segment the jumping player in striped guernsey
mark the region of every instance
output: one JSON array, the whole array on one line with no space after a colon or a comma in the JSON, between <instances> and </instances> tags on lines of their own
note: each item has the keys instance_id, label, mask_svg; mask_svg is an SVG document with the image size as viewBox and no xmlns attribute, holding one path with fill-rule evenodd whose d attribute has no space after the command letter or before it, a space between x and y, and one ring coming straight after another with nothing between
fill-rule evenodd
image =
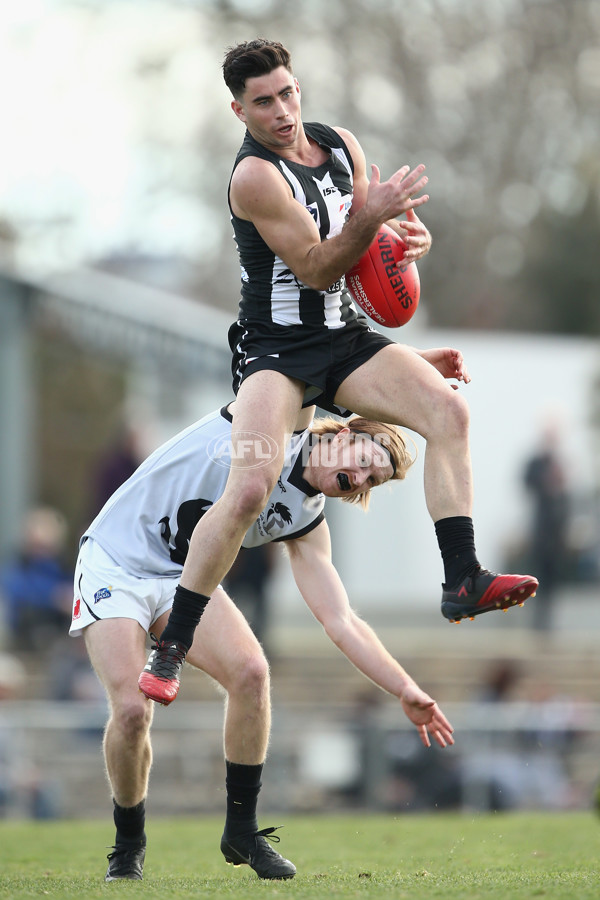
<instances>
[{"instance_id":1,"label":"jumping player in striped guernsey","mask_svg":"<svg viewBox=\"0 0 600 900\"><path fill-rule=\"evenodd\" d=\"M233 425L235 433L261 432L282 449L302 406L312 403L344 415L351 411L365 417L408 427L425 438L424 483L426 505L433 522L443 562L442 614L453 622L523 603L537 589L537 579L527 575L498 575L482 567L477 556L472 518L473 486L469 439L469 412L466 400L448 381L469 382L461 354L455 351L433 360L374 331L349 302L343 276L364 253L384 222L395 230L407 246L404 261L418 261L430 250L431 236L414 211L427 202L425 166L403 166L384 182L374 164L369 177L364 152L348 129L302 122L300 85L293 73L289 52L280 43L259 38L228 49L223 66L224 79L233 96L232 111L247 130L229 182L229 204L241 269L240 316L229 332L237 404ZM277 481L284 461L279 451L267 465L258 466L250 453L244 464L231 470L223 495L196 526L169 620L143 676L142 691L160 703L172 695L177 679L174 671L171 686L160 675L164 663L186 651L209 598L231 567L248 527L256 518Z\"/></svg>"}]
</instances>

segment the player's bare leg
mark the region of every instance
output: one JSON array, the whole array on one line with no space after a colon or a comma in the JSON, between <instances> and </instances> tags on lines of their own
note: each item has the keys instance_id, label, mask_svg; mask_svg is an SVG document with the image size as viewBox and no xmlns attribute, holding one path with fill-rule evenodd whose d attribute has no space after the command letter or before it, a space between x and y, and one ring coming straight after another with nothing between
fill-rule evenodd
<instances>
[{"instance_id":1,"label":"player's bare leg","mask_svg":"<svg viewBox=\"0 0 600 900\"><path fill-rule=\"evenodd\" d=\"M237 436L266 435L274 451L271 460L257 459L250 441L247 450L231 468L223 495L199 522L192 536L190 547L181 578L181 583L184 587L210 596L229 570L235 560L245 534L264 507L283 468L285 441L294 430L302 402L304 387L302 383L272 371L260 371L246 378L240 388L233 410L232 433L234 444Z\"/></svg>"},{"instance_id":2,"label":"player's bare leg","mask_svg":"<svg viewBox=\"0 0 600 900\"><path fill-rule=\"evenodd\" d=\"M424 466L424 483L427 508L434 522L444 562L446 576L442 598L442 614L451 621L456 622L496 609L508 609L535 594L539 582L531 576L509 575L500 576L481 568L476 556L472 521L473 487L469 438L469 411L465 400L432 365L406 346L392 345L384 348L347 378L337 391L336 402L366 417L407 427L423 436L427 442Z\"/></svg>"},{"instance_id":3,"label":"player's bare leg","mask_svg":"<svg viewBox=\"0 0 600 900\"><path fill-rule=\"evenodd\" d=\"M437 370L408 347L401 345L390 345L382 349L345 379L336 395L336 402L367 418L404 426L423 436L427 441L424 466L425 496L428 510L433 520L455 515L471 516L473 497L473 489L469 443L469 411L465 399L454 390Z\"/></svg>"},{"instance_id":4,"label":"player's bare leg","mask_svg":"<svg viewBox=\"0 0 600 900\"><path fill-rule=\"evenodd\" d=\"M227 773L227 816L220 848L227 861L238 865L247 864L263 879L288 879L295 874L295 866L272 848L265 838L275 829L258 830L256 808L270 732L271 716L269 666L261 647L244 617L222 589L218 588L213 594L196 631L193 643L186 660L210 675L225 691L224 747Z\"/></svg>"},{"instance_id":5,"label":"player's bare leg","mask_svg":"<svg viewBox=\"0 0 600 900\"><path fill-rule=\"evenodd\" d=\"M179 686L179 675L185 656L209 598L231 567L240 549L244 536L264 507L283 468L286 441L294 429L302 403L304 388L302 383L273 371L258 371L242 383L234 406L232 428L232 448L244 448L242 453L235 452L223 495L200 520L194 530L169 619L138 680L140 689L149 698L167 705L175 699Z\"/></svg>"},{"instance_id":6,"label":"player's bare leg","mask_svg":"<svg viewBox=\"0 0 600 900\"><path fill-rule=\"evenodd\" d=\"M84 636L89 657L94 668L107 693L110 713L104 736L103 747L106 769L115 805L114 814L116 829L114 852L109 855L109 867L104 880L110 881L119 879L138 880L142 878L145 850L145 806L152 755L149 732L153 714L153 705L146 700L137 688L137 675L145 657L145 632L137 622L131 619L119 618L95 622L84 630Z\"/></svg>"}]
</instances>

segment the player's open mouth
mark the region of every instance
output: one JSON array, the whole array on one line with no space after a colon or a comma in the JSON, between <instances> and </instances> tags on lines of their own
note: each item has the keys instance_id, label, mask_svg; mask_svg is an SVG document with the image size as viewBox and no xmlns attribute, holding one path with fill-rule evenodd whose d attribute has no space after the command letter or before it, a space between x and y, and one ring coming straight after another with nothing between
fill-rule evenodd
<instances>
[{"instance_id":1,"label":"player's open mouth","mask_svg":"<svg viewBox=\"0 0 600 900\"><path fill-rule=\"evenodd\" d=\"M351 485L348 477L345 473L341 472L337 475L338 485L342 491L346 492L351 490Z\"/></svg>"}]
</instances>

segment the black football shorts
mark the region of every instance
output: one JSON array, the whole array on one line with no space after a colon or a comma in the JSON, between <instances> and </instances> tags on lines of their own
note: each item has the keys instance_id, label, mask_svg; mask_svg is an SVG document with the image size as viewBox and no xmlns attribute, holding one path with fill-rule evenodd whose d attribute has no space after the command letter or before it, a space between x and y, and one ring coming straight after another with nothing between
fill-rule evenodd
<instances>
[{"instance_id":1,"label":"black football shorts","mask_svg":"<svg viewBox=\"0 0 600 900\"><path fill-rule=\"evenodd\" d=\"M259 321L237 321L229 329L229 343L233 354L232 361L233 389L236 395L243 380L255 372L262 370L274 370L304 382L306 386L303 406L317 405L327 411L343 416L350 415L352 411L335 406L334 399L340 385L349 375L383 348L394 342L369 326L365 318L359 317L334 330L321 326L299 325L285 326Z\"/></svg>"}]
</instances>

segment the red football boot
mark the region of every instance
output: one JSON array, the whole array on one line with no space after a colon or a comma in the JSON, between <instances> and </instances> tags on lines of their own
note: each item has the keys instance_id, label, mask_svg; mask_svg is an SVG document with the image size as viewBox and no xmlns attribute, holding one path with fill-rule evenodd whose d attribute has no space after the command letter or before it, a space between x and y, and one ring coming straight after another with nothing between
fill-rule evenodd
<instances>
[{"instance_id":1,"label":"red football boot","mask_svg":"<svg viewBox=\"0 0 600 900\"><path fill-rule=\"evenodd\" d=\"M518 603L521 607L527 598L534 596L539 584L538 580L532 576L495 574L479 567L473 573L464 578L454 591L448 590L444 585L441 605L442 615L450 621L456 623L466 618L471 619L484 613L496 610L507 610Z\"/></svg>"},{"instance_id":2,"label":"red football boot","mask_svg":"<svg viewBox=\"0 0 600 900\"><path fill-rule=\"evenodd\" d=\"M187 651L185 646L177 642L168 643L157 639L152 636L155 640L146 665L138 680L138 687L147 698L167 706L176 698L180 683L180 672L184 662Z\"/></svg>"}]
</instances>

